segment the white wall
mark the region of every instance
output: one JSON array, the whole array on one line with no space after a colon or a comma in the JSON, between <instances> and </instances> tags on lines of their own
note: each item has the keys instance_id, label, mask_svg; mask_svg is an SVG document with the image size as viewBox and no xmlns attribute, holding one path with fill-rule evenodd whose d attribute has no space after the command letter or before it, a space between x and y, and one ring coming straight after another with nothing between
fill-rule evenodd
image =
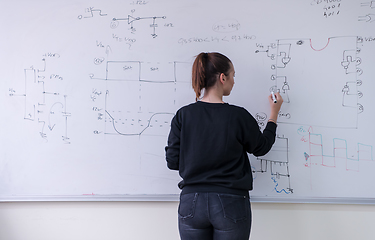
<instances>
[{"instance_id":1,"label":"white wall","mask_svg":"<svg viewBox=\"0 0 375 240\"><path fill-rule=\"evenodd\" d=\"M0 203L0 240L125 240L143 240L149 239L172 240L179 239L177 227L177 202L21 202L17 203ZM339 239L344 240L373 240L375 235L375 205L340 205L318 204L286 204L252 203L253 215L253 224L251 236L251 240L329 240Z\"/></svg>"}]
</instances>

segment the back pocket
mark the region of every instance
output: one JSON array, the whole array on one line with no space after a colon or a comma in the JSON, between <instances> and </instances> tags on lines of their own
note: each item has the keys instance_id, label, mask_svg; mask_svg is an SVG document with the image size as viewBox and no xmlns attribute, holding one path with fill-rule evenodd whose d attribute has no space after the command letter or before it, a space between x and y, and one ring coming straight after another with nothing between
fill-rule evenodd
<instances>
[{"instance_id":1,"label":"back pocket","mask_svg":"<svg viewBox=\"0 0 375 240\"><path fill-rule=\"evenodd\" d=\"M247 219L249 214L249 208L250 203L248 198L244 196L228 194L218 194L223 210L224 214L224 217L233 221L234 222L243 221Z\"/></svg>"},{"instance_id":2,"label":"back pocket","mask_svg":"<svg viewBox=\"0 0 375 240\"><path fill-rule=\"evenodd\" d=\"M187 218L191 218L194 216L196 203L199 193L189 193L188 194L184 194L180 196L180 201L178 211L179 217L183 219Z\"/></svg>"}]
</instances>

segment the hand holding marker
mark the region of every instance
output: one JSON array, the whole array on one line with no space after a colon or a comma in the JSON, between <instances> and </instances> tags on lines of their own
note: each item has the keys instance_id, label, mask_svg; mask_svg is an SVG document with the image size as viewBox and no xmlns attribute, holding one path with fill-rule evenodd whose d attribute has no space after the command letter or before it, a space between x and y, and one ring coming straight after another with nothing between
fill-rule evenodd
<instances>
[{"instance_id":1,"label":"hand holding marker","mask_svg":"<svg viewBox=\"0 0 375 240\"><path fill-rule=\"evenodd\" d=\"M271 91L271 93L272 99L274 103L277 103L276 97L273 91Z\"/></svg>"},{"instance_id":2,"label":"hand holding marker","mask_svg":"<svg viewBox=\"0 0 375 240\"><path fill-rule=\"evenodd\" d=\"M271 109L270 116L268 121L270 121L276 123L277 121L278 116L281 106L283 102L283 98L281 96L277 91L276 95L272 90L271 93L268 98L269 100L270 105Z\"/></svg>"}]
</instances>

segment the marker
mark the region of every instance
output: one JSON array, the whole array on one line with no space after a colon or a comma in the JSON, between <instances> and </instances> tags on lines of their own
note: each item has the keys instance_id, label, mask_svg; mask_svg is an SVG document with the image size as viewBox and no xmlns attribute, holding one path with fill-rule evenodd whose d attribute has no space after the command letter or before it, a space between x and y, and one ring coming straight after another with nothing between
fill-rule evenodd
<instances>
[{"instance_id":1,"label":"marker","mask_svg":"<svg viewBox=\"0 0 375 240\"><path fill-rule=\"evenodd\" d=\"M274 103L277 103L276 97L273 91L271 91L271 95Z\"/></svg>"}]
</instances>

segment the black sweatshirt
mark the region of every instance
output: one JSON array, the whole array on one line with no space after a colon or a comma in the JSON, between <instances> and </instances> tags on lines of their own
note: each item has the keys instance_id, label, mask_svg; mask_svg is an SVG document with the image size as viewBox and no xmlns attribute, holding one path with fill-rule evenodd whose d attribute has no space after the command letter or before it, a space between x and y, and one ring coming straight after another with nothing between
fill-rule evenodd
<instances>
[{"instance_id":1,"label":"black sweatshirt","mask_svg":"<svg viewBox=\"0 0 375 240\"><path fill-rule=\"evenodd\" d=\"M253 189L253 181L251 168L247 153L251 153L256 156L261 156L267 153L271 148L275 140L276 130L276 124L272 122L268 122L262 134L257 123L253 116L244 108L224 103L209 103L198 101L198 102L185 106L178 110L171 123L171 128L166 149L166 159L168 168L174 170L179 170L179 173L183 180L177 185L182 189L182 194L193 192L219 192L233 194L248 195L248 191Z\"/></svg>"}]
</instances>

